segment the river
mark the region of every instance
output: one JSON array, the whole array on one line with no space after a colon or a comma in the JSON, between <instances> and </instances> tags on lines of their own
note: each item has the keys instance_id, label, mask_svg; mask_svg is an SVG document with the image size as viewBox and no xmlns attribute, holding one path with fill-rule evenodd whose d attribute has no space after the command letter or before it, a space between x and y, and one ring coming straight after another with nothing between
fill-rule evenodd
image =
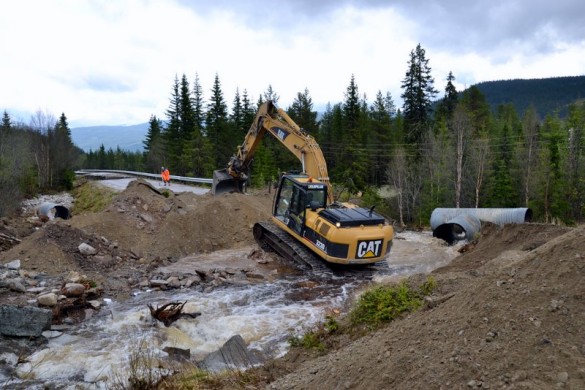
<instances>
[{"instance_id":1,"label":"river","mask_svg":"<svg viewBox=\"0 0 585 390\"><path fill-rule=\"evenodd\" d=\"M129 357L139 349L147 349L154 357L167 358L164 347L175 347L190 350L192 360L198 361L219 348L232 336L241 335L250 350L267 357L277 357L286 353L291 335L300 335L324 320L326 315L334 311L343 312L359 290L373 280L396 279L419 272L427 273L448 262L457 255L457 247L450 247L432 237L431 232L405 232L396 234L394 246L387 260L391 271L365 279L358 276L311 280L302 275L294 275L250 285L229 285L206 291L184 289L179 292L136 291L132 299L120 302L106 300L99 314L77 326L62 332L56 332L46 347L29 357L28 362L18 365L19 377L27 379L5 384L25 388L45 388L48 384L60 388L104 389L111 385L113 379L127 376ZM170 301L187 302L184 308L186 312L200 312L202 316L177 320L168 328L151 318L147 305L159 306Z\"/></svg>"}]
</instances>

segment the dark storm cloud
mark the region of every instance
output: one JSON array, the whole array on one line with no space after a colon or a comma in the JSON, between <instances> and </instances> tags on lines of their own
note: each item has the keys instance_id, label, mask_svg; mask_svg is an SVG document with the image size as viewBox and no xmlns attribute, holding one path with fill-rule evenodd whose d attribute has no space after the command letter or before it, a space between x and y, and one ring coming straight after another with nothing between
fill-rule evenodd
<instances>
[{"instance_id":1,"label":"dark storm cloud","mask_svg":"<svg viewBox=\"0 0 585 390\"><path fill-rule=\"evenodd\" d=\"M424 2L422 6L414 6L417 2L393 2L410 19L414 19L421 28L420 40L439 48L456 48L480 52L520 45L525 51L550 52L557 43L575 44L585 40L585 25L584 21L585 3L581 0L561 0L553 2L548 0L522 1L494 1L484 0L476 1L454 0ZM379 4L383 1L371 1L372 4Z\"/></svg>"},{"instance_id":2,"label":"dark storm cloud","mask_svg":"<svg viewBox=\"0 0 585 390\"><path fill-rule=\"evenodd\" d=\"M188 1L181 0L182 4L200 12L222 9L230 9L242 18L247 25L261 27L275 27L282 33L298 28L304 23L316 23L330 16L334 10L349 5L359 9L367 9L371 10L393 8L406 19L417 26L415 38L425 46L459 52L464 51L487 52L508 47L521 47L525 55L531 51L538 53L551 52L557 43L573 44L585 41L585 2L581 0L476 0L431 0L427 1L405 0L286 0L268 2L261 0L217 0L212 4L205 0Z\"/></svg>"}]
</instances>

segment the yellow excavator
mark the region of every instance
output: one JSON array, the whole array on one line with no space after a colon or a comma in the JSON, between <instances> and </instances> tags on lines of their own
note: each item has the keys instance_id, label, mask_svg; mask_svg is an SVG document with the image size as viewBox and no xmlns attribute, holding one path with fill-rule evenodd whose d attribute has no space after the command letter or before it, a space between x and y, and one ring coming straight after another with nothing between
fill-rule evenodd
<instances>
[{"instance_id":1,"label":"yellow excavator","mask_svg":"<svg viewBox=\"0 0 585 390\"><path fill-rule=\"evenodd\" d=\"M362 208L350 203L342 203L334 201L325 158L316 140L293 121L286 112L269 100L261 105L244 141L237 149L237 153L230 160L226 169L214 171L212 193L218 195L228 192L244 192L249 178L249 172L255 151L266 134L271 134L301 161L302 173L285 173L280 178L273 202L271 222L257 222L253 229L254 237L263 248L273 250L302 269L324 270L326 263L353 265L367 265L382 261L390 251L394 234L392 226L373 208Z\"/></svg>"}]
</instances>

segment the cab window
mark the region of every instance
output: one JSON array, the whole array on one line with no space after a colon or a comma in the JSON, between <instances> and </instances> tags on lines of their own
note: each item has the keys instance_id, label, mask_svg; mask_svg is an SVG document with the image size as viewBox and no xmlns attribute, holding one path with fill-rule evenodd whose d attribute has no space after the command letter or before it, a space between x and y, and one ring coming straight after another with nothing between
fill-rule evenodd
<instances>
[{"instance_id":1,"label":"cab window","mask_svg":"<svg viewBox=\"0 0 585 390\"><path fill-rule=\"evenodd\" d=\"M291 200L293 192L293 183L288 179L284 179L280 189L275 207L274 215L283 219L287 210L289 210Z\"/></svg>"},{"instance_id":2,"label":"cab window","mask_svg":"<svg viewBox=\"0 0 585 390\"><path fill-rule=\"evenodd\" d=\"M321 189L313 190L309 189L306 198L306 206L307 208L311 207L311 204L315 205L317 209L318 208L325 208L326 204L326 191L325 189Z\"/></svg>"}]
</instances>

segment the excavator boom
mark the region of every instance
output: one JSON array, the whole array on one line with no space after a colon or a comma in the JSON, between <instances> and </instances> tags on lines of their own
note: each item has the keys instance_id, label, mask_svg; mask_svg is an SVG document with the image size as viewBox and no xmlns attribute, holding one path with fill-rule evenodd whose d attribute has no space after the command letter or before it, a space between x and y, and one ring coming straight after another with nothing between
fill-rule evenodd
<instances>
[{"instance_id":1,"label":"excavator boom","mask_svg":"<svg viewBox=\"0 0 585 390\"><path fill-rule=\"evenodd\" d=\"M288 115L285 111L275 106L270 100L260 106L254 121L245 137L244 142L237 148L237 152L230 160L226 169L214 171L212 193L217 195L226 192L243 192L249 177L250 166L254 155L264 136L268 133L278 140L292 153L298 158L302 165L302 172L325 184L329 187L329 203L333 203L333 192L331 191L326 162L318 144L312 136L298 126Z\"/></svg>"}]
</instances>

